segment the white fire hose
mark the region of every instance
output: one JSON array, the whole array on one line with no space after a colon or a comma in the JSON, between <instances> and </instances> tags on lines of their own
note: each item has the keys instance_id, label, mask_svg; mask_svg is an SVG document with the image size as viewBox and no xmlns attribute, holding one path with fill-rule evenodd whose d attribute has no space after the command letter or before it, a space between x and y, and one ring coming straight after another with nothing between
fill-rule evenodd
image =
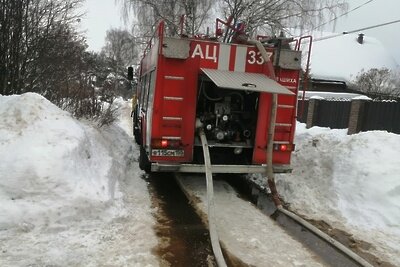
<instances>
[{"instance_id":1,"label":"white fire hose","mask_svg":"<svg viewBox=\"0 0 400 267\"><path fill-rule=\"evenodd\" d=\"M211 243L213 251L218 267L225 267L227 266L220 246L216 223L213 186L212 170L207 140L203 129L201 127L199 130L199 134L201 141L202 145L205 164L206 181L207 189L207 195L208 221Z\"/></svg>"}]
</instances>

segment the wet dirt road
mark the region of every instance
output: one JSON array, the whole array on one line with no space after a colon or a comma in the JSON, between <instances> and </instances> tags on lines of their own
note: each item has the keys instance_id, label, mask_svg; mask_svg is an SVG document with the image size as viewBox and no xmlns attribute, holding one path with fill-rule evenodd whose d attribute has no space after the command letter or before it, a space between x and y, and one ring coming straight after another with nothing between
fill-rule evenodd
<instances>
[{"instance_id":1,"label":"wet dirt road","mask_svg":"<svg viewBox=\"0 0 400 267\"><path fill-rule=\"evenodd\" d=\"M152 198L152 202L155 209L154 214L158 222L156 230L160 243L155 252L161 259L161 266L216 266L211 248L208 230L204 225L199 217L195 212L185 196L177 185L173 175L162 173L158 174L143 175L143 179L147 181Z\"/></svg>"}]
</instances>

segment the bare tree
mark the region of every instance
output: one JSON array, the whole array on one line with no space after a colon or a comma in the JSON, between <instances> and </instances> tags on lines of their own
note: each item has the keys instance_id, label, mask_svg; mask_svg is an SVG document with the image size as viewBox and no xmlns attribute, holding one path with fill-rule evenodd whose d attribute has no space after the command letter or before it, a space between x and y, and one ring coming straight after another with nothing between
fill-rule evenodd
<instances>
[{"instance_id":1,"label":"bare tree","mask_svg":"<svg viewBox=\"0 0 400 267\"><path fill-rule=\"evenodd\" d=\"M182 1L183 13L186 17L184 21L184 30L187 34L192 35L199 33L204 25L209 19L210 12L213 6L213 1L208 1L204 0L200 1L192 0L185 0L187 1Z\"/></svg>"},{"instance_id":2,"label":"bare tree","mask_svg":"<svg viewBox=\"0 0 400 267\"><path fill-rule=\"evenodd\" d=\"M397 69L397 71L392 71L392 81L394 85L393 94L395 96L398 98L400 98L400 70Z\"/></svg>"},{"instance_id":3,"label":"bare tree","mask_svg":"<svg viewBox=\"0 0 400 267\"><path fill-rule=\"evenodd\" d=\"M37 50L35 60L28 64L28 72L25 78L26 90L33 91L40 93L56 104L67 96L73 87L76 87L84 78L87 68L83 57L87 47L83 41L82 37L78 36L74 30L65 25L57 25L50 28L45 35L38 38L38 46L42 48Z\"/></svg>"},{"instance_id":4,"label":"bare tree","mask_svg":"<svg viewBox=\"0 0 400 267\"><path fill-rule=\"evenodd\" d=\"M0 85L2 94L14 93L18 93L22 85L21 68L22 70L23 53L21 54L23 50L24 44L22 41L24 38L25 23L27 16L27 12L30 2L29 0L14 1L8 0L0 0Z\"/></svg>"},{"instance_id":5,"label":"bare tree","mask_svg":"<svg viewBox=\"0 0 400 267\"><path fill-rule=\"evenodd\" d=\"M70 111L77 117L85 117L98 119L102 124L111 122L115 116L112 104L114 96L95 87L92 80L97 69L104 70L108 64L99 57L86 52L87 47L84 37L76 31L76 25L81 17L77 9L84 0L0 0L0 93L5 95L22 93L30 91L37 92L59 106ZM105 98L107 105L102 104ZM96 65L101 62L101 66Z\"/></svg>"},{"instance_id":6,"label":"bare tree","mask_svg":"<svg viewBox=\"0 0 400 267\"><path fill-rule=\"evenodd\" d=\"M330 17L334 16L339 12L347 10L346 0L283 0L221 0L220 9L226 19L231 17L234 26L239 22L245 23L247 32L250 36L259 33L271 35L276 35L288 28L300 28L301 31L305 29L313 29L317 23L321 23L322 17ZM225 36L233 35L228 31Z\"/></svg>"},{"instance_id":7,"label":"bare tree","mask_svg":"<svg viewBox=\"0 0 400 267\"><path fill-rule=\"evenodd\" d=\"M105 41L105 45L102 49L102 51L105 55L113 60L124 69L128 66L135 64L138 60L138 47L136 43L136 38L132 35L126 30L112 28L112 29L108 30L106 34Z\"/></svg>"},{"instance_id":8,"label":"bare tree","mask_svg":"<svg viewBox=\"0 0 400 267\"><path fill-rule=\"evenodd\" d=\"M125 18L133 14L140 23L137 24L141 30L141 35L149 37L152 33L157 22L162 19L166 22L168 35L173 35L180 34L179 29L182 22L184 27L184 32L190 35L195 35L202 29L204 34L204 28L209 21L211 13L221 13L225 20L232 19L232 24L235 25L239 22L245 23L247 33L251 36L258 34L277 35L282 31L288 28L298 28L302 31L306 29L309 30L313 29L317 24L321 24L324 17L329 20L347 9L347 0L218 0L216 1L206 0L117 0L116 1L122 3L125 11ZM233 34L232 29L228 29L225 33L225 41L229 41ZM185 15L185 20L181 22L181 15Z\"/></svg>"},{"instance_id":9,"label":"bare tree","mask_svg":"<svg viewBox=\"0 0 400 267\"><path fill-rule=\"evenodd\" d=\"M18 1L10 0L0 0L0 86L2 94L11 94L25 92L35 81L34 74L38 72L39 65L37 63L46 52L53 48L56 43L51 41L56 38L55 34L65 34L67 31L60 31L61 28L67 29L71 29L71 25L81 16L76 13L76 9L83 0L22 0ZM66 51L58 51L63 54ZM28 83L27 80L28 75L30 79Z\"/></svg>"},{"instance_id":10,"label":"bare tree","mask_svg":"<svg viewBox=\"0 0 400 267\"><path fill-rule=\"evenodd\" d=\"M399 89L400 81L393 72L386 68L382 68L378 69L376 68L372 68L367 71L363 71L358 74L355 80L355 84L358 90L372 97L377 98L396 97L400 97L400 87Z\"/></svg>"},{"instance_id":11,"label":"bare tree","mask_svg":"<svg viewBox=\"0 0 400 267\"><path fill-rule=\"evenodd\" d=\"M175 35L179 34L180 26L182 22L184 27L184 33L191 35L197 34L204 25L204 23L209 17L211 9L213 6L215 1L209 0L165 0L161 1L157 0L119 0L123 5L125 11L132 11L134 15L140 23L138 24L143 34L151 35L157 22L161 20L165 21L167 28L168 35ZM185 20L181 22L182 15L185 15ZM125 16L129 16L129 12L125 12Z\"/></svg>"},{"instance_id":12,"label":"bare tree","mask_svg":"<svg viewBox=\"0 0 400 267\"><path fill-rule=\"evenodd\" d=\"M107 76L102 85L102 87L107 89L108 91L112 91L117 95L123 96L125 98L131 95L130 88L130 81L126 77L128 66L137 65L139 61L139 56L140 44L137 43L137 38L126 30L116 29L111 29L106 32L105 45L102 49L101 55L104 56L108 64L108 71Z\"/></svg>"}]
</instances>

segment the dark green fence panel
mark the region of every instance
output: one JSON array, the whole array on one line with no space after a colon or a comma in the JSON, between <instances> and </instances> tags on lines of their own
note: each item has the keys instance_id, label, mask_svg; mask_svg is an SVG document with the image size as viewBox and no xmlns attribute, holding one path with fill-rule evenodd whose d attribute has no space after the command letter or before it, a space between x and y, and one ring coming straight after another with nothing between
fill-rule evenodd
<instances>
[{"instance_id":1,"label":"dark green fence panel","mask_svg":"<svg viewBox=\"0 0 400 267\"><path fill-rule=\"evenodd\" d=\"M306 123L307 115L308 111L309 101L307 100L301 101L303 100L298 100L297 113L297 119L299 122Z\"/></svg>"},{"instance_id":2,"label":"dark green fence panel","mask_svg":"<svg viewBox=\"0 0 400 267\"><path fill-rule=\"evenodd\" d=\"M351 105L351 101L335 101L323 100L319 101L317 111L318 112L315 125L322 127L328 127L334 129L343 129L348 128L348 122L350 114Z\"/></svg>"},{"instance_id":3,"label":"dark green fence panel","mask_svg":"<svg viewBox=\"0 0 400 267\"><path fill-rule=\"evenodd\" d=\"M364 115L362 125L362 131L377 130L385 130L389 132L400 134L400 102L371 102L366 102L365 106Z\"/></svg>"}]
</instances>

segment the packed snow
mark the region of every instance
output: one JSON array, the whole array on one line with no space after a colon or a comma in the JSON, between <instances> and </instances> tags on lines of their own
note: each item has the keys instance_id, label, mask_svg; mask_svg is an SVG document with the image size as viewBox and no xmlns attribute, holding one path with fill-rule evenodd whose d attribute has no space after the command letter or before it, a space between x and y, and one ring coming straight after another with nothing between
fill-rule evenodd
<instances>
[{"instance_id":1,"label":"packed snow","mask_svg":"<svg viewBox=\"0 0 400 267\"><path fill-rule=\"evenodd\" d=\"M158 243L154 228L156 222L153 216L157 211L152 206L146 183L137 163L138 149L131 136L130 103L119 99L120 113L119 119L115 124L98 129L89 122L76 120L67 112L61 110L39 95L31 93L26 94L0 97L0 266L159 266L158 257L153 252ZM306 130L304 124L298 124L296 139L296 150L293 156L293 173L277 176L279 191L293 209L311 218L324 220L351 233L356 237L372 243L378 255L400 267L400 136L382 131L374 131L348 136L346 131L315 127Z\"/></svg>"},{"instance_id":2,"label":"packed snow","mask_svg":"<svg viewBox=\"0 0 400 267\"><path fill-rule=\"evenodd\" d=\"M225 181L221 180L217 180L213 182L214 188L214 197L213 199L216 211L215 216L215 226L218 230L218 234L220 242L229 255L233 255L238 258L243 262L243 266L264 267L268 262L268 266L280 267L295 266L319 267L326 266L321 258L296 239L289 235L285 229L281 228L276 221L267 219L265 215L261 210L254 208L254 205L250 202L238 197L236 191ZM208 212L206 182L203 175L182 176L177 179L182 189L199 212L206 222Z\"/></svg>"}]
</instances>

